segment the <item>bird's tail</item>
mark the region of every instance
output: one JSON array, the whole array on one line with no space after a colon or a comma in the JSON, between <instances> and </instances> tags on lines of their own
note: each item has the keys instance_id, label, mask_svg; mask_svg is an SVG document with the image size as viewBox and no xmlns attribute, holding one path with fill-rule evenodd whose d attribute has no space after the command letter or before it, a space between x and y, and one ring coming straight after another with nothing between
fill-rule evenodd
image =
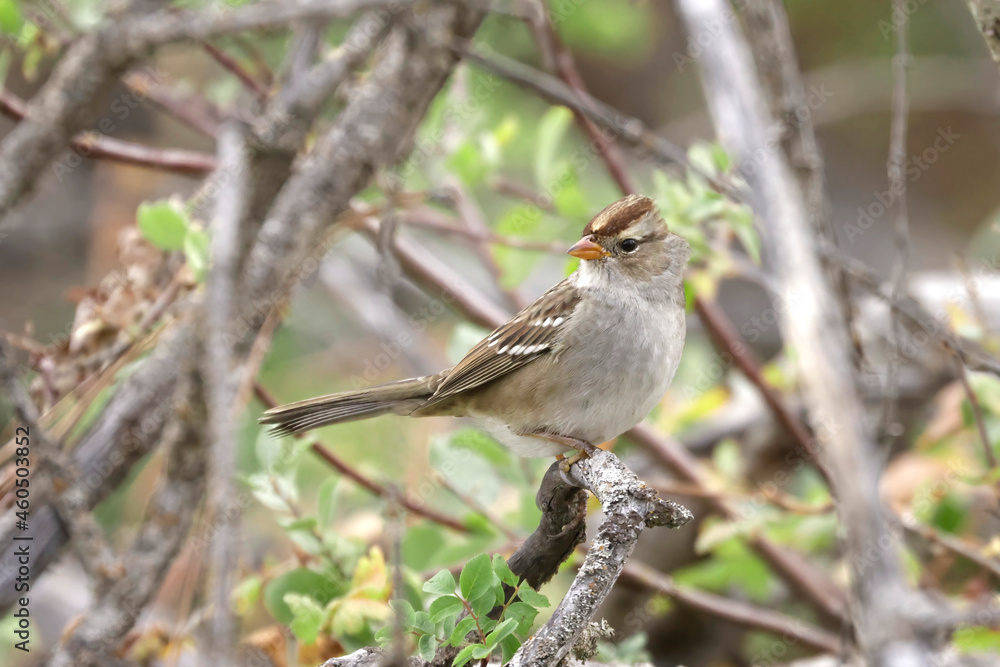
<instances>
[{"instance_id":1,"label":"bird's tail","mask_svg":"<svg viewBox=\"0 0 1000 667\"><path fill-rule=\"evenodd\" d=\"M265 412L259 419L259 423L275 425L271 432L278 436L289 435L332 424L364 419L384 414L407 414L423 404L433 393L440 381L439 375L408 379L387 383L360 390L347 391L318 397L273 408Z\"/></svg>"}]
</instances>

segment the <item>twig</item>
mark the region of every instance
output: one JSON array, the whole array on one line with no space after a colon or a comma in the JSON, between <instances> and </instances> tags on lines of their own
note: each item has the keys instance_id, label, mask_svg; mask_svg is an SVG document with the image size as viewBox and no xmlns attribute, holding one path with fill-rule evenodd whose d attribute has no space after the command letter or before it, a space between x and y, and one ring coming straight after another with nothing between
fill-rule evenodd
<instances>
[{"instance_id":1,"label":"twig","mask_svg":"<svg viewBox=\"0 0 1000 667\"><path fill-rule=\"evenodd\" d=\"M81 564L100 589L111 579L119 577L124 573L104 535L104 531L81 501L77 486L79 478L77 471L64 461L61 443L52 440L39 423L39 414L17 376L12 357L4 342L0 339L0 385L12 401L24 430L19 432L31 446L26 446L38 467L31 477L37 488L32 502L36 503L47 497L57 510L62 526L72 534L74 546ZM35 532L39 526L33 517L28 523Z\"/></svg>"},{"instance_id":2,"label":"twig","mask_svg":"<svg viewBox=\"0 0 1000 667\"><path fill-rule=\"evenodd\" d=\"M211 537L212 615L212 630L205 654L206 664L225 664L232 661L235 642L234 620L229 602L238 556L239 516L224 516L222 510L236 495L236 449L234 402L236 391L233 374L234 351L228 329L234 318L236 278L240 240L240 225L247 199L246 157L242 130L234 123L223 128L219 141L219 171L212 177L221 184L213 224L210 270L203 313L207 341L203 363L207 371L208 418L212 449L209 489L209 503L215 529Z\"/></svg>"},{"instance_id":3,"label":"twig","mask_svg":"<svg viewBox=\"0 0 1000 667\"><path fill-rule=\"evenodd\" d=\"M495 53L488 55L462 47L458 49L467 60L484 70L505 78L548 100L565 106L584 115L600 127L607 129L628 145L646 152L662 165L679 165L704 178L717 190L740 202L746 201L746 194L724 177L717 177L691 164L683 150L666 139L646 128L640 120L627 116L579 91L571 91L558 79ZM581 104L578 99L585 99L587 104Z\"/></svg>"},{"instance_id":4,"label":"twig","mask_svg":"<svg viewBox=\"0 0 1000 667\"><path fill-rule=\"evenodd\" d=\"M690 608L704 612L749 629L762 630L775 634L790 643L800 644L825 653L838 654L842 641L836 635L784 614L734 599L710 594L693 588L677 586L672 578L643 563L633 561L626 564L622 576L622 581L664 594Z\"/></svg>"},{"instance_id":5,"label":"twig","mask_svg":"<svg viewBox=\"0 0 1000 667\"><path fill-rule=\"evenodd\" d=\"M118 644L133 626L158 589L165 573L184 543L194 514L204 496L208 447L204 436L206 421L203 407L205 397L195 369L188 364L176 401L163 401L172 411L166 438L167 462L164 475L150 503L149 515L143 523L123 560L126 574L112 584L62 642L49 664L53 667L101 667L113 663Z\"/></svg>"},{"instance_id":6,"label":"twig","mask_svg":"<svg viewBox=\"0 0 1000 667\"><path fill-rule=\"evenodd\" d=\"M758 360L750 347L743 343L740 335L732 323L715 303L698 297L695 301L695 309L713 338L718 348L732 355L734 362L760 393L763 399L777 419L793 438L800 452L805 459L814 465L830 486L829 472L821 459L812 436L806 427L790 409L780 394L764 377Z\"/></svg>"},{"instance_id":7,"label":"twig","mask_svg":"<svg viewBox=\"0 0 1000 667\"><path fill-rule=\"evenodd\" d=\"M897 517L900 523L906 531L923 539L937 544L971 562L991 573L995 578L1000 579L1000 562L995 558L988 557L982 553L983 549L981 545L971 544L965 539L948 534L936 529L917 520L911 513L907 512Z\"/></svg>"},{"instance_id":8,"label":"twig","mask_svg":"<svg viewBox=\"0 0 1000 667\"><path fill-rule=\"evenodd\" d=\"M459 226L448 221L448 217L428 208L400 211L398 216L399 222L411 226L430 230L441 233L465 238L472 241L490 243L519 249L564 255L568 245L556 242L531 241L515 237L509 237L500 235L490 229L479 230Z\"/></svg>"},{"instance_id":9,"label":"twig","mask_svg":"<svg viewBox=\"0 0 1000 667\"><path fill-rule=\"evenodd\" d=\"M713 35L712 48L702 50L700 58L703 85L718 132L738 161L754 158L754 168L743 171L755 199L754 205L764 227L761 237L785 307L780 315L781 330L786 343L796 350L796 365L806 402L832 480L840 518L846 532L846 552L852 568L855 603L852 607L854 627L864 657L873 664L890 664L890 654L925 655L934 639L915 636L911 620L928 609L924 597L906 585L897 552L875 546L891 542L882 513L877 484L878 471L873 439L866 424L864 409L851 375L851 342L803 221L807 218L803 197L782 154L767 150L769 119L747 46L721 0L679 0L677 5L689 35Z\"/></svg>"},{"instance_id":10,"label":"twig","mask_svg":"<svg viewBox=\"0 0 1000 667\"><path fill-rule=\"evenodd\" d=\"M203 40L202 47L219 65L232 74L261 102L266 101L268 94L268 89L243 67L240 62L209 42Z\"/></svg>"},{"instance_id":11,"label":"twig","mask_svg":"<svg viewBox=\"0 0 1000 667\"><path fill-rule=\"evenodd\" d=\"M997 467L997 460L993 450L992 443L989 437L981 405L975 392L969 381L968 374L964 363L957 354L953 354L958 376L970 405L989 468L994 471Z\"/></svg>"},{"instance_id":12,"label":"twig","mask_svg":"<svg viewBox=\"0 0 1000 667\"><path fill-rule=\"evenodd\" d=\"M208 137L216 138L223 113L205 98L191 94L182 98L164 84L141 72L132 72L124 77L123 82L132 91L146 97L157 106L195 130Z\"/></svg>"},{"instance_id":13,"label":"twig","mask_svg":"<svg viewBox=\"0 0 1000 667\"><path fill-rule=\"evenodd\" d=\"M455 208L466 228L471 234L483 237L497 236L485 221L481 210L457 178L450 178L450 188L454 194ZM503 285L503 272L492 252L484 241L479 241L474 247L490 275L495 287L504 297L512 309L519 310L529 303L518 288L508 288Z\"/></svg>"},{"instance_id":14,"label":"twig","mask_svg":"<svg viewBox=\"0 0 1000 667\"><path fill-rule=\"evenodd\" d=\"M533 0L532 5L533 11L529 20L535 27L536 42L546 61L554 65L557 75L576 96L579 106L572 110L577 123L595 146L606 166L609 173L622 192L626 194L637 192L636 185L628 173L624 158L617 145L602 134L597 126L582 109L590 105L592 114L595 110L571 53L562 42L551 20L548 9L540 0Z\"/></svg>"},{"instance_id":15,"label":"twig","mask_svg":"<svg viewBox=\"0 0 1000 667\"><path fill-rule=\"evenodd\" d=\"M481 503L474 497L457 488L447 477L442 474L438 474L435 479L453 495L474 512L480 515L512 541L519 539L518 533L506 525L502 519L496 515L487 507Z\"/></svg>"},{"instance_id":16,"label":"twig","mask_svg":"<svg viewBox=\"0 0 1000 667\"><path fill-rule=\"evenodd\" d=\"M147 167L154 169L192 175L202 175L211 171L215 166L215 158L209 154L181 149L167 149L155 148L92 133L83 133L70 139L70 145L77 154L94 159L101 159ZM25 103L10 91L0 89L0 111L7 117L17 121L23 120L27 113Z\"/></svg>"},{"instance_id":17,"label":"twig","mask_svg":"<svg viewBox=\"0 0 1000 667\"><path fill-rule=\"evenodd\" d=\"M762 87L768 99L772 113L780 122L782 146L803 195L815 236L831 246L836 246L837 238L831 215L831 206L827 195L824 163L815 135L814 114L798 64L787 13L783 0L748 0L743 6L747 34L761 78ZM833 287L842 314L852 335L852 340L857 340L853 327L855 314L846 278L842 269L824 259L824 269ZM862 352L857 344L854 349L854 364L860 368Z\"/></svg>"},{"instance_id":18,"label":"twig","mask_svg":"<svg viewBox=\"0 0 1000 667\"><path fill-rule=\"evenodd\" d=\"M955 334L948 329L947 318L936 316L914 298L905 294L894 300L891 293L891 286L872 270L857 260L829 248L821 248L817 251L826 255L843 266L849 278L855 281L915 324L931 338L935 339L958 355L968 369L992 374L1000 378L1000 362L976 342L966 337Z\"/></svg>"},{"instance_id":19,"label":"twig","mask_svg":"<svg viewBox=\"0 0 1000 667\"><path fill-rule=\"evenodd\" d=\"M894 79L889 154L887 163L889 192L896 197L896 213L893 223L893 237L894 253L891 278L891 299L896 302L906 287L906 274L910 251L905 172L908 114L907 79L908 55L907 38L909 19L904 0L893 0L893 13L901 19L895 26L896 40L896 52L892 62ZM887 452L892 449L892 445L903 432L903 427L897 421L899 373L902 360L900 344L903 332L898 312L890 308L890 323L887 332L888 355L881 422L881 430Z\"/></svg>"},{"instance_id":20,"label":"twig","mask_svg":"<svg viewBox=\"0 0 1000 667\"><path fill-rule=\"evenodd\" d=\"M409 136L454 65L450 36L469 37L483 17L482 8L461 3L437 3L408 18L414 25L379 46L385 54L372 76L352 93L332 129L332 136L322 140L286 183L287 195L271 220L272 225L262 244L274 243L273 253L264 250L255 271L259 282L237 309L243 316L233 323L232 334L251 347L258 329L295 280L303 278L302 265L325 252L320 226L347 207L347 203L367 182L372 171L401 159ZM135 35L130 26L123 30L121 21L108 30L89 34L76 43L34 102L26 120L0 145L0 176L13 175L13 180L0 179L0 222L44 168L88 117L82 111L133 62L132 48L183 35L204 39L217 32L247 29L315 17L343 15L362 7L381 6L375 0L345 0L335 3L315 0L283 3L265 2L207 16L171 8L156 16L159 30L123 44L118 39ZM174 395L185 359L196 353L196 333L184 316L190 309L180 309L181 323L165 331L151 355L120 385L72 453L82 478L95 473L102 483L86 488L84 506L90 508L118 486L132 466L156 446L174 406L163 398ZM42 506L35 512L36 557L33 561L33 577L40 577L68 540L51 507ZM10 529L0 533L0 610L7 608L15 595L13 577L17 570ZM92 60L106 56L96 70ZM408 2L395 6L406 14ZM425 35L435 35L445 41L427 40ZM289 277L289 267L300 269ZM181 535L176 525L170 535ZM284 284L276 276L288 277Z\"/></svg>"},{"instance_id":21,"label":"twig","mask_svg":"<svg viewBox=\"0 0 1000 667\"><path fill-rule=\"evenodd\" d=\"M566 657L619 576L633 550L641 532L647 527L663 526L674 528L682 526L693 518L689 511L680 505L660 499L610 452L598 450L592 457L574 464L571 471L601 502L605 516L583 564L566 594L547 622L526 641L510 661L511 667L551 667Z\"/></svg>"},{"instance_id":22,"label":"twig","mask_svg":"<svg viewBox=\"0 0 1000 667\"><path fill-rule=\"evenodd\" d=\"M159 46L179 40L197 40L240 31L273 28L309 18L346 16L361 10L382 5L388 0L298 0L294 2L263 2L221 12L166 9L130 14L133 4L148 8L145 2L128 4L126 10L75 42L60 61L45 84L29 105L24 120L0 143L0 228L8 226L8 218L14 208L34 187L40 174L69 143L73 136L91 122L98 109L95 100L105 98L130 66Z\"/></svg>"}]
</instances>

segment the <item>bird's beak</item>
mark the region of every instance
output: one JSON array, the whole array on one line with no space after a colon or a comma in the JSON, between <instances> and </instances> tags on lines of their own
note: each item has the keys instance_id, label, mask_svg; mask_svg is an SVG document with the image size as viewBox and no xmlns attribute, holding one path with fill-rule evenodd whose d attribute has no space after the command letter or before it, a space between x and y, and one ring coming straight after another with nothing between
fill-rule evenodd
<instances>
[{"instance_id":1,"label":"bird's beak","mask_svg":"<svg viewBox=\"0 0 1000 667\"><path fill-rule=\"evenodd\" d=\"M591 236L586 236L570 248L566 253L570 255L581 259L590 260L600 259L609 255L602 246L592 240Z\"/></svg>"}]
</instances>

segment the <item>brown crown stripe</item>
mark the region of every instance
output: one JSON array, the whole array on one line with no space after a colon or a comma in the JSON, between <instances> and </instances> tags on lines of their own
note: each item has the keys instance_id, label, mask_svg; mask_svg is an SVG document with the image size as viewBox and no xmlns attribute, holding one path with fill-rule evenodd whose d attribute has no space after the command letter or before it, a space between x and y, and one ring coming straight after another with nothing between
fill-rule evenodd
<instances>
[{"instance_id":1,"label":"brown crown stripe","mask_svg":"<svg viewBox=\"0 0 1000 667\"><path fill-rule=\"evenodd\" d=\"M609 205L599 213L591 220L583 231L583 235L608 236L613 236L623 231L655 207L653 200L645 196L633 194Z\"/></svg>"}]
</instances>

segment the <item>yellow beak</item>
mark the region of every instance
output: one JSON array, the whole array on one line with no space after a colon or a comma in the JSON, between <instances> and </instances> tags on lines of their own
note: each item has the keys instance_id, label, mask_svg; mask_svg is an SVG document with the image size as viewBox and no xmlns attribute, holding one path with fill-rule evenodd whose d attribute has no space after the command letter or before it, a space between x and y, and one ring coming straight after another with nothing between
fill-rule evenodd
<instances>
[{"instance_id":1,"label":"yellow beak","mask_svg":"<svg viewBox=\"0 0 1000 667\"><path fill-rule=\"evenodd\" d=\"M590 260L600 259L609 255L602 246L592 240L591 236L586 236L570 248L566 253L570 255L581 259Z\"/></svg>"}]
</instances>

